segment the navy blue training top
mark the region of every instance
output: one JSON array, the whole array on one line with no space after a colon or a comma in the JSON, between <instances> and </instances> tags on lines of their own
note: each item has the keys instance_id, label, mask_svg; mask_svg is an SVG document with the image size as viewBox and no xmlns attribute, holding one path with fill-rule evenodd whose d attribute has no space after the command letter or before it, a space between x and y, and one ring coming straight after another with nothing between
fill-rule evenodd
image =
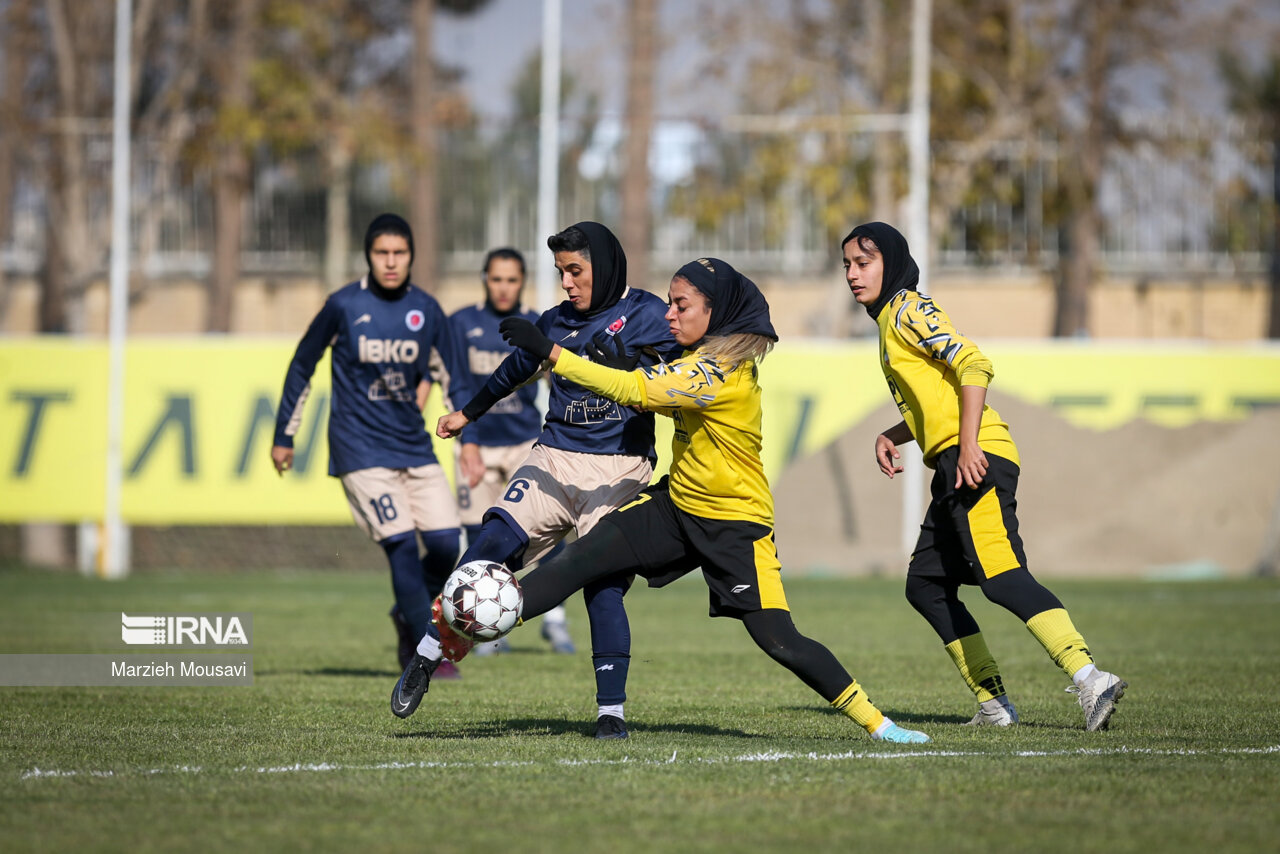
<instances>
[{"instance_id":1,"label":"navy blue training top","mask_svg":"<svg viewBox=\"0 0 1280 854\"><path fill-rule=\"evenodd\" d=\"M537 438L542 429L542 416L536 405L538 387L534 381L518 388L497 403L478 421L465 427L461 438L461 442L493 447L518 445ZM449 318L455 335L465 347L470 373L471 387L480 389L514 348L504 341L499 331L499 325L504 316L495 312L485 302L459 309ZM536 323L539 314L531 310L521 310L512 314Z\"/></svg>"},{"instance_id":2,"label":"navy blue training top","mask_svg":"<svg viewBox=\"0 0 1280 854\"><path fill-rule=\"evenodd\" d=\"M654 449L654 414L640 413L616 403L552 373L548 410L538 444L579 453L656 457ZM556 344L581 356L594 335L620 334L629 351L644 350L640 363L643 367L678 358L684 350L672 337L665 316L667 309L664 300L643 290L628 288L618 302L590 317L576 310L568 300L541 314L535 325ZM516 350L505 359L484 386L501 399L537 373L542 362L525 350Z\"/></svg>"},{"instance_id":3,"label":"navy blue training top","mask_svg":"<svg viewBox=\"0 0 1280 854\"><path fill-rule=\"evenodd\" d=\"M330 453L329 474L335 476L373 467L404 468L435 463L436 457L415 397L418 384L424 377L441 384L449 410L454 408L448 399L469 400L471 389L464 352L437 300L410 283L389 299L376 294L364 279L347 285L330 295L299 343L288 370L278 410L274 444L292 448L314 370L326 347L332 347L332 391L328 436Z\"/></svg>"}]
</instances>

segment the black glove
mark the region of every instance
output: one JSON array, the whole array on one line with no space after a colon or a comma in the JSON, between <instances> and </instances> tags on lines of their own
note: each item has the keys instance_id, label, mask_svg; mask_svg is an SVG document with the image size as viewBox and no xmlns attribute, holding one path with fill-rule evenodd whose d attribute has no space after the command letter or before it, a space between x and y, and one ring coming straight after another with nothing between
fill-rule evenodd
<instances>
[{"instance_id":1,"label":"black glove","mask_svg":"<svg viewBox=\"0 0 1280 854\"><path fill-rule=\"evenodd\" d=\"M629 354L621 334L610 336L602 332L596 335L584 350L585 355L593 362L614 369L628 371L634 370L640 361L640 353Z\"/></svg>"},{"instance_id":2,"label":"black glove","mask_svg":"<svg viewBox=\"0 0 1280 854\"><path fill-rule=\"evenodd\" d=\"M549 359L554 345L552 341L531 322L525 319L516 317L508 317L501 321L499 330L505 342L513 346L526 351L544 360Z\"/></svg>"}]
</instances>

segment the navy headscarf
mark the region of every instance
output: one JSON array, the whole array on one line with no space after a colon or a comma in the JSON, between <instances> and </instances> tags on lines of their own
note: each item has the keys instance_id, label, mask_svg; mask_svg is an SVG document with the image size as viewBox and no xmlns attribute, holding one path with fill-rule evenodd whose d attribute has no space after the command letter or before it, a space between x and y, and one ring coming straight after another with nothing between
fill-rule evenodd
<instances>
[{"instance_id":1,"label":"navy headscarf","mask_svg":"<svg viewBox=\"0 0 1280 854\"><path fill-rule=\"evenodd\" d=\"M627 265L624 250L615 235L604 225L590 220L573 225L586 236L592 269L592 296L586 315L593 316L616 304L627 289Z\"/></svg>"},{"instance_id":2,"label":"navy headscarf","mask_svg":"<svg viewBox=\"0 0 1280 854\"><path fill-rule=\"evenodd\" d=\"M777 342L778 337L771 323L768 303L757 286L725 261L714 258L702 258L682 266L675 275L686 280L707 297L712 306L707 335L724 336L740 333L759 334Z\"/></svg>"},{"instance_id":3,"label":"navy headscarf","mask_svg":"<svg viewBox=\"0 0 1280 854\"><path fill-rule=\"evenodd\" d=\"M874 303L865 307L871 318L876 319L885 306L898 293L905 290L916 291L919 283L919 268L910 253L906 239L895 227L882 222L872 222L856 226L842 242L842 249L852 240L862 237L870 238L875 244L883 258L883 274L880 294Z\"/></svg>"},{"instance_id":4,"label":"navy headscarf","mask_svg":"<svg viewBox=\"0 0 1280 854\"><path fill-rule=\"evenodd\" d=\"M370 287L381 296L398 296L405 291L402 286L409 281L406 276L406 282L393 289L386 289L378 282L373 274L371 251L374 242L380 235L391 234L401 236L406 240L409 250L411 267L414 254L414 243L411 229L407 221L394 213L381 213L371 222L366 232L364 243L364 253L370 272L368 279Z\"/></svg>"}]
</instances>

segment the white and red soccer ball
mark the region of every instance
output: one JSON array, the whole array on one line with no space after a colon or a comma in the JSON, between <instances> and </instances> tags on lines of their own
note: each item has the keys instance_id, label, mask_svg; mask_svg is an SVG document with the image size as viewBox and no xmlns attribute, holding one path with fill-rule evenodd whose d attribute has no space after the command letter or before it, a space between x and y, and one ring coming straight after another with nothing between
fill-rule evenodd
<instances>
[{"instance_id":1,"label":"white and red soccer ball","mask_svg":"<svg viewBox=\"0 0 1280 854\"><path fill-rule=\"evenodd\" d=\"M441 597L441 609L444 617L456 633L477 641L490 641L502 637L515 627L521 616L523 601L521 589L515 576L501 564L485 560L477 560L458 566L445 582Z\"/></svg>"}]
</instances>

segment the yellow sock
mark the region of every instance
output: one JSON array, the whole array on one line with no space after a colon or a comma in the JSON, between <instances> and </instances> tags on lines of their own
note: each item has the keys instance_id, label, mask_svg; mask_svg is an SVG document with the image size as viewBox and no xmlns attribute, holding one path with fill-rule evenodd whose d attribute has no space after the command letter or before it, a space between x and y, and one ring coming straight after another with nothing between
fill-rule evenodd
<instances>
[{"instance_id":1,"label":"yellow sock","mask_svg":"<svg viewBox=\"0 0 1280 854\"><path fill-rule=\"evenodd\" d=\"M870 733L874 732L884 720L884 716L869 700L858 682L854 680L835 700L831 701L831 705L851 718Z\"/></svg>"},{"instance_id":2,"label":"yellow sock","mask_svg":"<svg viewBox=\"0 0 1280 854\"><path fill-rule=\"evenodd\" d=\"M1001 696L1005 694L998 666L990 652L980 632L946 644L945 648L964 680L976 697L979 702L984 702Z\"/></svg>"},{"instance_id":3,"label":"yellow sock","mask_svg":"<svg viewBox=\"0 0 1280 854\"><path fill-rule=\"evenodd\" d=\"M1060 608L1045 611L1032 617L1026 624L1028 628L1049 654L1055 663L1069 676L1073 674L1086 665L1094 662L1083 638L1074 626L1066 610Z\"/></svg>"}]
</instances>

